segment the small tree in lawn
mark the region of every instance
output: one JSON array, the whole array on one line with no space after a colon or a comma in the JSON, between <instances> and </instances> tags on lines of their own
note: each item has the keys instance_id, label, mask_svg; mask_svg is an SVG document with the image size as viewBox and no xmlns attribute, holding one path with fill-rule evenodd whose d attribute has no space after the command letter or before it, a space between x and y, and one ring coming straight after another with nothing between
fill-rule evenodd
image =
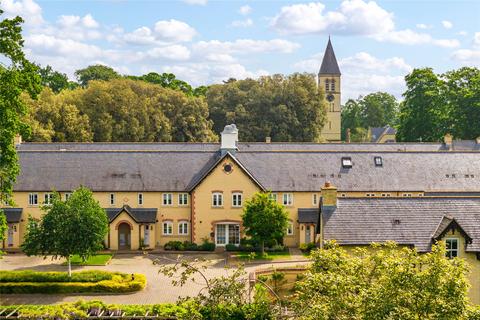
<instances>
[{"instance_id":1,"label":"small tree in lawn","mask_svg":"<svg viewBox=\"0 0 480 320\"><path fill-rule=\"evenodd\" d=\"M69 276L71 276L71 256L76 254L85 260L90 256L103 248L103 242L108 230L108 220L105 211L93 197L92 193L88 188L81 187L74 192L67 201L62 201L58 195L55 195L52 204L41 208L46 212L39 222L30 217L24 242L22 246L23 251L28 255L51 255L55 258L62 257L67 260Z\"/></svg>"},{"instance_id":2,"label":"small tree in lawn","mask_svg":"<svg viewBox=\"0 0 480 320\"><path fill-rule=\"evenodd\" d=\"M242 217L246 235L259 242L262 256L264 253L265 240L266 241L283 238L286 232L288 221L288 213L283 206L270 198L268 193L256 193L251 200L247 201Z\"/></svg>"}]
</instances>

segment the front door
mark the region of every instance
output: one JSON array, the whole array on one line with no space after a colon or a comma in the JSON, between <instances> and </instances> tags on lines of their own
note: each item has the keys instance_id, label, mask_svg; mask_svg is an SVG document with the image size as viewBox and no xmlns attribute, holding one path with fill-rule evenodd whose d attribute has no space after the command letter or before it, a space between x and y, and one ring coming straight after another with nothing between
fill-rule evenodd
<instances>
[{"instance_id":1,"label":"front door","mask_svg":"<svg viewBox=\"0 0 480 320\"><path fill-rule=\"evenodd\" d=\"M311 240L311 228L308 224L308 226L306 226L305 233L305 243L309 243L313 242Z\"/></svg>"},{"instance_id":2,"label":"front door","mask_svg":"<svg viewBox=\"0 0 480 320\"><path fill-rule=\"evenodd\" d=\"M13 239L14 229L13 225L9 225L8 228L8 239L7 244L8 242L8 247L12 247L13 245L14 240Z\"/></svg>"},{"instance_id":3,"label":"front door","mask_svg":"<svg viewBox=\"0 0 480 320\"><path fill-rule=\"evenodd\" d=\"M122 223L119 225L118 232L118 245L120 250L124 250L131 249L131 233L130 226L126 223Z\"/></svg>"},{"instance_id":4,"label":"front door","mask_svg":"<svg viewBox=\"0 0 480 320\"><path fill-rule=\"evenodd\" d=\"M144 231L144 245L148 247L150 242L149 240L150 234L150 227L149 225L145 225L144 228L145 228Z\"/></svg>"},{"instance_id":5,"label":"front door","mask_svg":"<svg viewBox=\"0 0 480 320\"><path fill-rule=\"evenodd\" d=\"M215 241L216 245L220 246L224 246L228 244L240 245L240 228L239 224L217 224L216 227L215 237Z\"/></svg>"}]
</instances>

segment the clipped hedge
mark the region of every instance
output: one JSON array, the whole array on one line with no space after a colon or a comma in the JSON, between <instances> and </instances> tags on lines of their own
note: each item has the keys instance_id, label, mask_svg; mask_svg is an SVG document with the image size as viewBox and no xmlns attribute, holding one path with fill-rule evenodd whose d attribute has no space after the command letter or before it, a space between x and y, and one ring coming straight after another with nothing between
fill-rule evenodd
<instances>
[{"instance_id":1,"label":"clipped hedge","mask_svg":"<svg viewBox=\"0 0 480 320\"><path fill-rule=\"evenodd\" d=\"M169 251L214 251L215 249L215 244L207 240L204 240L202 244L200 245L195 244L188 241L180 242L182 241L171 241L167 242L164 246L164 250Z\"/></svg>"},{"instance_id":2,"label":"clipped hedge","mask_svg":"<svg viewBox=\"0 0 480 320\"><path fill-rule=\"evenodd\" d=\"M145 287L146 283L146 279L144 275L138 273L133 275L119 272L91 271L74 272L70 279L66 273L58 272L13 271L0 271L0 293L5 294L49 293L55 294L76 293L125 293L139 291Z\"/></svg>"}]
</instances>

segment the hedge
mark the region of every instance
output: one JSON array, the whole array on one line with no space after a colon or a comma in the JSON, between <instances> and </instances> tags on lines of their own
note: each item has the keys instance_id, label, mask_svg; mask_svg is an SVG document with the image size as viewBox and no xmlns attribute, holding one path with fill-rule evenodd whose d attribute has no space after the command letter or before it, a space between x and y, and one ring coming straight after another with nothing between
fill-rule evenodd
<instances>
[{"instance_id":1,"label":"hedge","mask_svg":"<svg viewBox=\"0 0 480 320\"><path fill-rule=\"evenodd\" d=\"M207 240L204 240L202 244L200 245L195 244L188 241L180 242L182 241L170 241L165 244L163 248L168 251L174 250L172 251L214 251L215 249L215 244Z\"/></svg>"},{"instance_id":2,"label":"hedge","mask_svg":"<svg viewBox=\"0 0 480 320\"><path fill-rule=\"evenodd\" d=\"M138 291L143 289L146 284L146 279L144 275L140 274L135 274L131 275L126 273L99 271L90 271L74 272L70 282L67 273L55 272L13 271L1 271L0 290L0 294L50 293L54 294L77 293L125 293Z\"/></svg>"}]
</instances>

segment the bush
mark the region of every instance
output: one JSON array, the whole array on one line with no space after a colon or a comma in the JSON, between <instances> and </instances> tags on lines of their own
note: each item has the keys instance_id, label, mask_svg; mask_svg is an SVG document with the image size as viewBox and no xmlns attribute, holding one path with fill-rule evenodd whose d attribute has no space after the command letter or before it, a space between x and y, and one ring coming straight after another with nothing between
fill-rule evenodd
<instances>
[{"instance_id":1,"label":"bush","mask_svg":"<svg viewBox=\"0 0 480 320\"><path fill-rule=\"evenodd\" d=\"M303 243L301 244L300 244L299 248L302 252L309 253L314 249L316 248L316 244L314 243Z\"/></svg>"},{"instance_id":2,"label":"bush","mask_svg":"<svg viewBox=\"0 0 480 320\"><path fill-rule=\"evenodd\" d=\"M71 273L73 278L69 279L67 273L55 272L14 271L2 271L2 280L0 283L0 293L4 294L25 293L124 293L142 290L146 284L146 279L144 275L140 274L136 274L132 275L118 272L88 271ZM23 279L22 273L26 273Z\"/></svg>"},{"instance_id":3,"label":"bush","mask_svg":"<svg viewBox=\"0 0 480 320\"><path fill-rule=\"evenodd\" d=\"M468 309L467 314L467 320L480 320L480 305L476 305L478 306L473 306Z\"/></svg>"},{"instance_id":4,"label":"bush","mask_svg":"<svg viewBox=\"0 0 480 320\"><path fill-rule=\"evenodd\" d=\"M205 239L201 246L196 244L188 241L180 242L182 241L171 241L167 242L164 246L164 250L171 251L214 251L215 247L215 244L206 240Z\"/></svg>"},{"instance_id":5,"label":"bush","mask_svg":"<svg viewBox=\"0 0 480 320\"><path fill-rule=\"evenodd\" d=\"M281 245L276 245L274 246L269 248L265 248L265 251L268 252L283 252L287 251L287 248L285 246Z\"/></svg>"}]
</instances>

